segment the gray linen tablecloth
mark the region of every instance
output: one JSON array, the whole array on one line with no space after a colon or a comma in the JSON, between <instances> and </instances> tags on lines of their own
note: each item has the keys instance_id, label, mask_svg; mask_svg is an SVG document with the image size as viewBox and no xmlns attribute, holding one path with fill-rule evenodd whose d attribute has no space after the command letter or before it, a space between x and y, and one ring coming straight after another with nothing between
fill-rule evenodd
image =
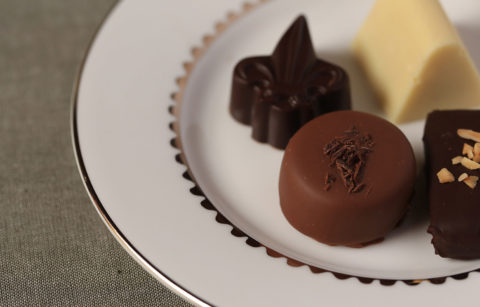
<instances>
[{"instance_id":1,"label":"gray linen tablecloth","mask_svg":"<svg viewBox=\"0 0 480 307\"><path fill-rule=\"evenodd\" d=\"M183 300L163 286L141 268L122 248L106 228L90 202L76 167L70 135L70 99L74 80L84 53L95 30L111 7L115 0L0 0L0 306L188 306Z\"/></svg>"}]
</instances>

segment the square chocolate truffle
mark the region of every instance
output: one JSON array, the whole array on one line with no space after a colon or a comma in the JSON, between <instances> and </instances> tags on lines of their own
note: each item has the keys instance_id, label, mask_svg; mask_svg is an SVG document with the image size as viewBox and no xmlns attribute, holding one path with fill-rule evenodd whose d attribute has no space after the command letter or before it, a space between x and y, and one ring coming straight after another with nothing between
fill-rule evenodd
<instances>
[{"instance_id":1,"label":"square chocolate truffle","mask_svg":"<svg viewBox=\"0 0 480 307\"><path fill-rule=\"evenodd\" d=\"M476 181L480 175L480 169L476 169L472 153L464 150L464 146L473 148L480 140L463 135L459 129L464 129L480 132L480 111L474 110L453 110L449 111L435 111L429 114L427 119L423 138L425 149L427 184L431 223L427 231L433 236L432 241L436 254L445 257L461 259L469 259L480 258L480 184L476 186Z\"/></svg>"}]
</instances>

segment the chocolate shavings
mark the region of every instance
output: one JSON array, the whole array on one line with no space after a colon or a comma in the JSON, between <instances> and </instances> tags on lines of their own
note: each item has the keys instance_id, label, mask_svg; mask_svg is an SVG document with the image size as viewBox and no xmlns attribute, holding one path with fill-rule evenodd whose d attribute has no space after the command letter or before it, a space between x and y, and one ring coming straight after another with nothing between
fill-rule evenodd
<instances>
[{"instance_id":1,"label":"chocolate shavings","mask_svg":"<svg viewBox=\"0 0 480 307\"><path fill-rule=\"evenodd\" d=\"M370 134L361 135L357 128L354 126L349 130L345 131L343 136L336 137L324 146L324 154L330 158L330 166L336 168L338 174L349 193L353 193L360 192L365 186L365 184L361 182L361 173L366 162L367 154L373 151L374 143ZM327 191L331 188L331 184L335 181L335 177L327 173L325 180L325 190Z\"/></svg>"},{"instance_id":2,"label":"chocolate shavings","mask_svg":"<svg viewBox=\"0 0 480 307\"><path fill-rule=\"evenodd\" d=\"M325 191L328 191L331 187L332 183L335 182L336 178L336 177L328 173L327 173L325 177L325 188L324 186Z\"/></svg>"}]
</instances>

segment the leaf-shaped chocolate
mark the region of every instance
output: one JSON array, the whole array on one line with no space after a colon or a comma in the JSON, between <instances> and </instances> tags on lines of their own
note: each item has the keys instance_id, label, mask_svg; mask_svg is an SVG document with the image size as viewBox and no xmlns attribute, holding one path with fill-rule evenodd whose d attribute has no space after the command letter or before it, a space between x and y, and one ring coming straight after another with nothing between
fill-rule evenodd
<instances>
[{"instance_id":1,"label":"leaf-shaped chocolate","mask_svg":"<svg viewBox=\"0 0 480 307\"><path fill-rule=\"evenodd\" d=\"M260 56L243 59L236 65L233 74L230 108L230 112L235 119L245 124L252 125L252 137L261 142L267 142L278 148L285 148L291 136L303 125L315 117L328 112L350 108L350 94L348 77L345 71L337 66L316 58L305 17L300 15L284 34L275 48L272 56Z\"/></svg>"},{"instance_id":2,"label":"leaf-shaped chocolate","mask_svg":"<svg viewBox=\"0 0 480 307\"><path fill-rule=\"evenodd\" d=\"M282 84L291 84L300 83L303 77L308 73L307 70L317 61L311 40L307 22L304 16L300 16L296 20L290 27L280 40L274 50L271 58L277 81Z\"/></svg>"}]
</instances>

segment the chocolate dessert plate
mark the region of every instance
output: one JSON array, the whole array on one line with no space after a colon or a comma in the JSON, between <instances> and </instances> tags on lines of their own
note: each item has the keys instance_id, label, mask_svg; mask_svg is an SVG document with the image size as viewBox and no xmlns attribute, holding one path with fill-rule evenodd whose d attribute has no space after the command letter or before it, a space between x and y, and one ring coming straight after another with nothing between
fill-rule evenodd
<instances>
[{"instance_id":1,"label":"chocolate dessert plate","mask_svg":"<svg viewBox=\"0 0 480 307\"><path fill-rule=\"evenodd\" d=\"M73 99L72 130L74 146L80 171L89 195L103 220L122 246L154 277L193 303L201 305L244 306L360 305L365 306L428 306L475 305L480 284L480 260L464 261L447 259L436 256L427 231L428 218L423 174L419 171L412 210L400 225L381 242L361 248L333 247L319 243L295 230L281 213L278 196L278 178L283 151L251 139L251 127L237 123L228 112L232 69L239 60L249 56L270 54L277 41L295 18L302 13L307 17L317 56L344 68L349 73L353 109L383 116L365 79L350 52L351 42L372 5L374 0L263 1L244 6L243 0L180 1L132 1L119 2L113 9L93 40L80 74ZM473 0L446 0L441 2L465 43L476 64L480 68L480 46L477 38L480 31L480 2ZM413 145L419 170L423 169L423 120L399 126Z\"/></svg>"}]
</instances>

